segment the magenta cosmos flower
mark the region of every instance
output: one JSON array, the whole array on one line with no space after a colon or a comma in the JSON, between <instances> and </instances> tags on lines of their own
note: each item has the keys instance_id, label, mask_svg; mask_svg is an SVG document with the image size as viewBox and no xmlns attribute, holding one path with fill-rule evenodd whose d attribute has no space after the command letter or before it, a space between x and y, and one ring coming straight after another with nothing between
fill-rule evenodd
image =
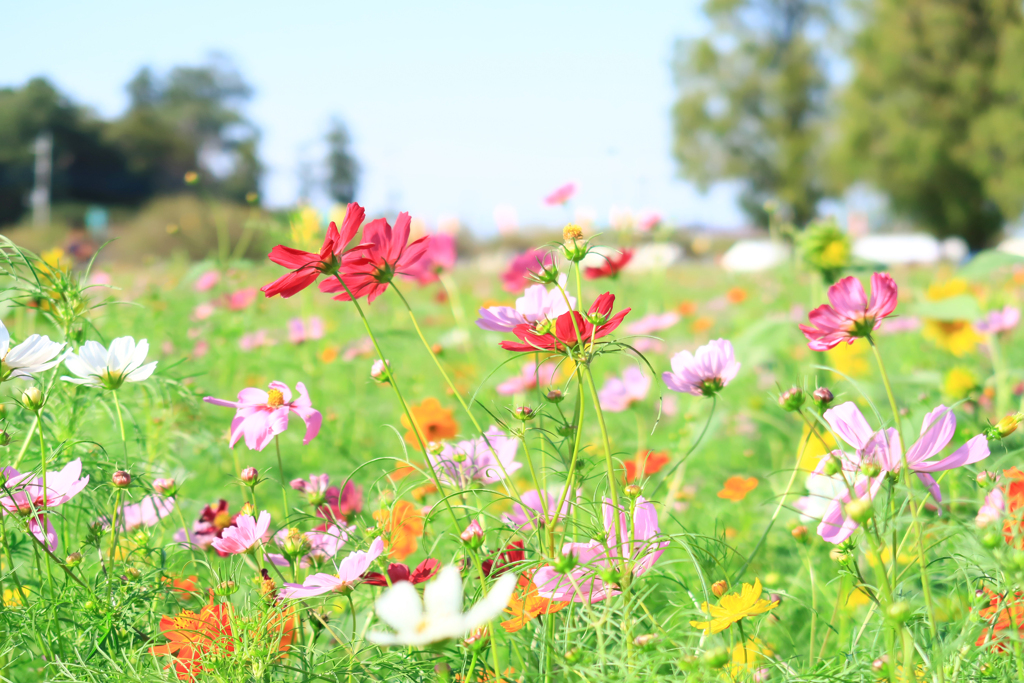
<instances>
[{"instance_id":1,"label":"magenta cosmos flower","mask_svg":"<svg viewBox=\"0 0 1024 683\"><path fill-rule=\"evenodd\" d=\"M577 184L570 182L561 186L545 197L544 201L548 206L563 205L569 201L575 193L577 189Z\"/></svg>"},{"instance_id":2,"label":"magenta cosmos flower","mask_svg":"<svg viewBox=\"0 0 1024 683\"><path fill-rule=\"evenodd\" d=\"M532 361L525 364L520 374L507 379L496 387L498 395L511 395L524 393L538 387L538 377L541 385L547 386L553 382L558 366L555 362L543 362L539 367Z\"/></svg>"},{"instance_id":3,"label":"magenta cosmos flower","mask_svg":"<svg viewBox=\"0 0 1024 683\"><path fill-rule=\"evenodd\" d=\"M741 366L736 360L731 342L723 339L716 339L697 349L696 354L692 354L688 351L682 351L671 358L672 371L663 373L662 377L669 390L688 393L697 396L712 396L726 386L737 374Z\"/></svg>"},{"instance_id":4,"label":"magenta cosmos flower","mask_svg":"<svg viewBox=\"0 0 1024 683\"><path fill-rule=\"evenodd\" d=\"M548 491L529 490L522 494L522 501L513 503L512 512L503 515L503 521L507 524L526 530L543 527L547 520L556 521L570 514L572 505L568 495L560 510L556 510L562 494L561 490L556 489ZM577 493L577 502L582 494L581 488Z\"/></svg>"},{"instance_id":5,"label":"magenta cosmos flower","mask_svg":"<svg viewBox=\"0 0 1024 683\"><path fill-rule=\"evenodd\" d=\"M548 326L560 316L576 305L575 297L564 295L558 287L554 287L549 290L542 284L536 284L527 288L522 297L517 298L515 307L497 306L479 309L480 318L475 323L482 329L491 331L510 332L518 325L528 324L537 329ZM566 276L559 277L561 288L565 286Z\"/></svg>"},{"instance_id":6,"label":"magenta cosmos flower","mask_svg":"<svg viewBox=\"0 0 1024 683\"><path fill-rule=\"evenodd\" d=\"M886 478L886 473L898 473L902 465L902 447L899 435L895 429L874 431L855 404L848 402L825 411L824 418L838 437L855 449L852 454L839 450L833 451L832 456L839 458L843 470L856 478L853 485L855 497L874 499ZM975 436L947 457L933 460L950 442L956 431L956 420L951 408L940 405L925 416L918 441L906 451L907 465L927 488L936 502L941 502L941 491L931 473L953 469L981 461L991 455L985 435ZM839 543L850 537L860 524L845 516L844 505L851 501L850 492L845 488L829 503L818 529L819 535L828 542ZM860 474L863 465L876 465L880 474L871 478ZM815 470L819 474L824 471L828 458L823 458Z\"/></svg>"},{"instance_id":7,"label":"magenta cosmos flower","mask_svg":"<svg viewBox=\"0 0 1024 683\"><path fill-rule=\"evenodd\" d=\"M340 490L337 486L331 486L326 489L324 504L318 507L316 511L317 516L333 522L345 522L362 511L364 502L362 487L357 485L351 480L347 480Z\"/></svg>"},{"instance_id":8,"label":"magenta cosmos flower","mask_svg":"<svg viewBox=\"0 0 1024 683\"><path fill-rule=\"evenodd\" d=\"M230 446L233 447L243 435L246 445L253 450L262 451L276 435L284 432L288 427L290 415L294 411L306 424L306 432L303 443L308 444L319 432L322 420L321 413L313 408L305 386L300 382L295 384L300 396L293 401L291 391L287 385L276 381L270 383L268 391L255 388L246 388L239 392L236 402L206 396L203 400L214 405L236 408L236 414L231 426Z\"/></svg>"},{"instance_id":9,"label":"magenta cosmos flower","mask_svg":"<svg viewBox=\"0 0 1024 683\"><path fill-rule=\"evenodd\" d=\"M871 287L872 291L870 302L859 279L852 276L841 279L829 288L827 296L832 305L821 305L809 314L810 325L799 326L809 341L809 347L814 350L823 351L833 348L841 342L853 343L855 339L868 336L881 325L881 321L895 310L897 303L897 285L887 273L873 273Z\"/></svg>"},{"instance_id":10,"label":"magenta cosmos flower","mask_svg":"<svg viewBox=\"0 0 1024 683\"><path fill-rule=\"evenodd\" d=\"M243 554L253 551L261 544L269 529L271 518L270 512L264 510L259 515L258 519L248 515L239 515L235 521L235 526L224 529L221 537L214 540L211 545L219 552L226 555L233 554Z\"/></svg>"},{"instance_id":11,"label":"magenta cosmos flower","mask_svg":"<svg viewBox=\"0 0 1024 683\"><path fill-rule=\"evenodd\" d=\"M538 569L533 578L540 596L556 601L597 602L618 594L620 590L614 585L606 584L600 574L621 564L623 558L629 558L633 577L639 576L647 572L658 560L669 542L654 540L661 534L654 505L641 497L637 498L633 516L633 539L629 539L630 520L625 510L619 509L620 542L616 545L614 519L615 509L609 499L604 499L603 514L607 542L568 543L563 546L563 555L574 554L578 563L568 576L548 566Z\"/></svg>"},{"instance_id":12,"label":"magenta cosmos flower","mask_svg":"<svg viewBox=\"0 0 1024 683\"><path fill-rule=\"evenodd\" d=\"M411 216L404 212L399 214L394 228L382 217L365 225L362 244L345 256L341 264L340 277L356 300L365 297L370 304L385 291L396 274L404 274L410 271L428 250L429 235L409 243ZM349 294L337 279L329 279L321 283L321 291L338 294L333 298L342 301L350 300Z\"/></svg>"},{"instance_id":13,"label":"magenta cosmos flower","mask_svg":"<svg viewBox=\"0 0 1024 683\"><path fill-rule=\"evenodd\" d=\"M515 461L519 443L517 439L509 438L498 427L491 426L482 437L455 443L446 443L439 454L427 453L430 461L438 475L444 481L460 488L465 488L475 480L489 485L503 480L506 475L511 475L522 467L522 463Z\"/></svg>"},{"instance_id":14,"label":"magenta cosmos flower","mask_svg":"<svg viewBox=\"0 0 1024 683\"><path fill-rule=\"evenodd\" d=\"M268 298L277 295L287 298L312 285L320 274L332 276L338 272L346 247L356 234L365 216L365 210L357 204L351 202L347 208L341 231L331 222L324 242L319 253L313 253L279 245L273 248L269 255L269 260L292 270L287 274L260 289ZM327 291L325 285L334 280L324 280L320 286L321 291ZM357 246L353 251L361 249Z\"/></svg>"},{"instance_id":15,"label":"magenta cosmos flower","mask_svg":"<svg viewBox=\"0 0 1024 683\"><path fill-rule=\"evenodd\" d=\"M642 400L646 397L651 385L651 380L637 366L630 366L623 372L622 376L609 379L598 393L600 405L603 410L610 412L622 412L626 410L634 403Z\"/></svg>"},{"instance_id":16,"label":"magenta cosmos flower","mask_svg":"<svg viewBox=\"0 0 1024 683\"><path fill-rule=\"evenodd\" d=\"M1020 310L1012 306L1007 306L1000 310L990 311L985 318L974 324L977 331L983 334L998 334L1010 331L1018 325L1020 320Z\"/></svg>"},{"instance_id":17,"label":"magenta cosmos flower","mask_svg":"<svg viewBox=\"0 0 1024 683\"><path fill-rule=\"evenodd\" d=\"M503 286L504 290L511 293L521 292L530 282L530 274L535 273L553 266L553 259L550 253L535 249L531 249L512 259L506 271L502 274Z\"/></svg>"},{"instance_id":18,"label":"magenta cosmos flower","mask_svg":"<svg viewBox=\"0 0 1024 683\"><path fill-rule=\"evenodd\" d=\"M451 235L444 233L435 233L426 241L427 249L422 258L404 272L405 276L414 279L421 285L426 285L438 281L440 274L451 270L455 265L457 258L457 251L455 238Z\"/></svg>"},{"instance_id":19,"label":"magenta cosmos flower","mask_svg":"<svg viewBox=\"0 0 1024 683\"><path fill-rule=\"evenodd\" d=\"M373 541L368 551L356 551L351 553L339 563L336 574L318 573L307 577L302 584L286 583L279 594L282 599L298 599L312 597L331 592L341 592L349 590L359 583L363 575L374 561L383 553L384 547L383 539L379 537Z\"/></svg>"},{"instance_id":20,"label":"magenta cosmos flower","mask_svg":"<svg viewBox=\"0 0 1024 683\"><path fill-rule=\"evenodd\" d=\"M28 517L28 531L53 552L58 546L56 532L45 513L53 510L78 495L90 481L88 476L81 478L82 466L80 459L74 459L58 472L47 473L44 489L43 477L36 477L31 473L22 473L11 467L5 467L2 471L2 478L6 495L0 498L0 512L6 515L15 514Z\"/></svg>"}]
</instances>

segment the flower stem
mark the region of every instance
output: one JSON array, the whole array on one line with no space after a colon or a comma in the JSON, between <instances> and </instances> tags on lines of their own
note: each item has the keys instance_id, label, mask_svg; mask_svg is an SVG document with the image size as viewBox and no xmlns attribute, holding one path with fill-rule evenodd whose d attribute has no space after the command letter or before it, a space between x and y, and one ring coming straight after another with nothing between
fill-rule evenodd
<instances>
[{"instance_id":1,"label":"flower stem","mask_svg":"<svg viewBox=\"0 0 1024 683\"><path fill-rule=\"evenodd\" d=\"M125 432L123 418L118 398L117 391L115 390L111 391L117 414L120 432L120 436L123 444L125 460L124 461L126 470L129 470L128 461L128 452Z\"/></svg>"},{"instance_id":2,"label":"flower stem","mask_svg":"<svg viewBox=\"0 0 1024 683\"><path fill-rule=\"evenodd\" d=\"M621 534L620 509L618 505L617 484L614 473L614 466L612 458L610 441L604 416L600 404L598 393L592 375L589 364L582 364L582 369L588 385L597 415L602 438L609 489L612 506L615 512L613 519L615 538L615 551L616 555L624 550L620 547L624 541ZM624 567L627 560L623 559Z\"/></svg>"},{"instance_id":3,"label":"flower stem","mask_svg":"<svg viewBox=\"0 0 1024 683\"><path fill-rule=\"evenodd\" d=\"M283 506L282 513L282 521L286 526L288 514L287 493L285 479L283 471L283 464L279 440L279 435L275 435L275 443L277 458L279 469L279 477L282 494L282 502ZM254 515L256 514L256 510L254 510Z\"/></svg>"}]
</instances>

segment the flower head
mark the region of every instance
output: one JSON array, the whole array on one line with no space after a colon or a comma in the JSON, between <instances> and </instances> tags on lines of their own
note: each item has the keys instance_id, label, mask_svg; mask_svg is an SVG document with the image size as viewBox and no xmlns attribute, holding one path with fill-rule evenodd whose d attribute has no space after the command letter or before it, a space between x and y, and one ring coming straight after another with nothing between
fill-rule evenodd
<instances>
[{"instance_id":1,"label":"flower head","mask_svg":"<svg viewBox=\"0 0 1024 683\"><path fill-rule=\"evenodd\" d=\"M264 510L260 514L258 518L254 518L250 515L239 515L235 521L235 526L225 529L219 538L213 540L212 545L218 552L225 554L242 554L254 551L262 542L269 529L271 518L270 513Z\"/></svg>"},{"instance_id":2,"label":"flower head","mask_svg":"<svg viewBox=\"0 0 1024 683\"><path fill-rule=\"evenodd\" d=\"M133 338L125 336L113 340L108 350L96 341L86 341L77 354L69 352L64 359L65 367L78 378L63 376L62 380L70 383L114 390L120 387L126 382L142 382L153 374L158 362L145 363L149 348L147 340L143 339L137 343Z\"/></svg>"},{"instance_id":3,"label":"flower head","mask_svg":"<svg viewBox=\"0 0 1024 683\"><path fill-rule=\"evenodd\" d=\"M429 397L417 406L409 406L412 417L424 439L428 442L433 442L455 437L458 433L459 427L453 416L455 410L443 408L437 398ZM408 430L404 436L405 441L411 445L417 445L416 433L407 417L402 415L400 424Z\"/></svg>"},{"instance_id":4,"label":"flower head","mask_svg":"<svg viewBox=\"0 0 1024 683\"><path fill-rule=\"evenodd\" d=\"M538 528L549 521L553 523L571 513L572 502L568 495L558 510L561 497L561 489L549 491L530 490L523 493L521 502L513 502L511 513L506 513L502 518L504 522L524 530ZM576 500L580 499L582 492L577 490Z\"/></svg>"},{"instance_id":5,"label":"flower head","mask_svg":"<svg viewBox=\"0 0 1024 683\"><path fill-rule=\"evenodd\" d=\"M535 249L531 249L515 257L510 263L508 268L502 275L504 291L513 293L522 291L529 283L531 274L550 268L553 264L553 259L550 253Z\"/></svg>"},{"instance_id":6,"label":"flower head","mask_svg":"<svg viewBox=\"0 0 1024 683\"><path fill-rule=\"evenodd\" d=\"M416 505L411 502L403 500L397 500L391 510L384 509L373 512L373 516L387 541L390 549L389 558L401 560L415 552L418 548L417 539L422 536L424 531L423 514Z\"/></svg>"},{"instance_id":7,"label":"flower head","mask_svg":"<svg viewBox=\"0 0 1024 683\"><path fill-rule=\"evenodd\" d=\"M529 577L525 574L519 577L518 584L521 590L518 595L514 595L504 611L512 617L501 623L502 628L510 634L519 631L531 621L542 615L555 613L568 606L569 602L557 602L540 596L537 587Z\"/></svg>"},{"instance_id":8,"label":"flower head","mask_svg":"<svg viewBox=\"0 0 1024 683\"><path fill-rule=\"evenodd\" d=\"M321 339L324 335L324 325L322 319L315 315L307 320L300 318L293 318L288 321L288 325L289 341L293 344L299 344L309 341Z\"/></svg>"},{"instance_id":9,"label":"flower head","mask_svg":"<svg viewBox=\"0 0 1024 683\"><path fill-rule=\"evenodd\" d=\"M536 284L527 288L522 297L517 299L515 307L497 306L479 309L480 318L475 322L481 329L504 332L511 332L517 325L528 324L540 332L547 328L561 315L569 311L576 303L575 298L563 293L566 279L564 273L559 279L559 286L548 289L542 284Z\"/></svg>"},{"instance_id":10,"label":"flower head","mask_svg":"<svg viewBox=\"0 0 1024 683\"><path fill-rule=\"evenodd\" d=\"M726 386L737 374L741 366L736 360L731 342L724 339L716 339L697 349L696 354L692 354L688 351L682 351L671 358L672 371L663 373L662 378L668 388L673 391L689 393L696 396L712 396Z\"/></svg>"},{"instance_id":11,"label":"flower head","mask_svg":"<svg viewBox=\"0 0 1024 683\"><path fill-rule=\"evenodd\" d=\"M58 365L64 359L62 354L65 344L51 341L47 336L31 335L22 342L12 348L10 334L4 325L0 321L0 382L15 379L30 380L37 373L42 372Z\"/></svg>"},{"instance_id":12,"label":"flower head","mask_svg":"<svg viewBox=\"0 0 1024 683\"><path fill-rule=\"evenodd\" d=\"M523 365L521 373L506 380L497 386L496 390L499 395L511 395L524 393L538 386L538 378L541 385L548 385L553 382L558 365L552 362L543 363L538 366L535 362L531 361Z\"/></svg>"},{"instance_id":13,"label":"flower head","mask_svg":"<svg viewBox=\"0 0 1024 683\"><path fill-rule=\"evenodd\" d=\"M759 482L756 477L748 477L732 476L727 479L724 484L722 489L717 493L718 497L736 502L742 501L746 496L758 486Z\"/></svg>"},{"instance_id":14,"label":"flower head","mask_svg":"<svg viewBox=\"0 0 1024 683\"><path fill-rule=\"evenodd\" d=\"M762 614L773 609L779 605L778 601L769 601L761 597L763 590L759 579L755 579L754 585L743 584L740 594L727 594L721 597L718 605L711 605L706 602L702 604L701 610L710 616L710 620L705 622L691 621L690 625L704 630L705 635L712 635L720 632L744 618Z\"/></svg>"},{"instance_id":15,"label":"flower head","mask_svg":"<svg viewBox=\"0 0 1024 683\"><path fill-rule=\"evenodd\" d=\"M667 452L658 452L648 450L637 452L633 460L628 460L623 463L626 471L626 481L631 482L635 481L641 476L649 476L660 471L671 459Z\"/></svg>"},{"instance_id":16,"label":"flower head","mask_svg":"<svg viewBox=\"0 0 1024 683\"><path fill-rule=\"evenodd\" d=\"M59 547L56 532L45 513L56 508L74 498L85 488L89 481L89 476L81 478L82 464L80 459L75 459L58 472L50 472L45 479L45 487L43 477L34 477L32 473L22 473L11 467L4 467L0 473L0 481L4 482L5 495L0 498L0 514L16 514L28 517L29 532L53 552Z\"/></svg>"},{"instance_id":17,"label":"flower head","mask_svg":"<svg viewBox=\"0 0 1024 683\"><path fill-rule=\"evenodd\" d=\"M427 249L422 258L410 267L405 269L404 276L415 279L420 285L426 285L439 280L439 275L452 269L455 265L457 257L456 239L451 235L444 233L436 233L431 235L427 243Z\"/></svg>"},{"instance_id":18,"label":"flower head","mask_svg":"<svg viewBox=\"0 0 1024 683\"><path fill-rule=\"evenodd\" d=\"M415 585L426 581L436 576L440 568L440 562L432 558L426 558L411 571L407 565L399 563L389 563L386 572L387 576L378 572L368 572L363 575L363 583L374 586L384 586L393 585L401 581L406 581Z\"/></svg>"},{"instance_id":19,"label":"flower head","mask_svg":"<svg viewBox=\"0 0 1024 683\"><path fill-rule=\"evenodd\" d=\"M340 233L335 223L331 222L324 242L319 253L313 253L279 245L273 248L269 255L270 260L292 271L260 289L268 298L277 295L287 298L312 285L320 274L332 276L338 272L346 247L356 234L365 216L365 210L357 204L353 203L348 206ZM321 291L334 291L325 289L325 285L334 280L324 280L320 286ZM361 248L357 247L351 252L359 252Z\"/></svg>"},{"instance_id":20,"label":"flower head","mask_svg":"<svg viewBox=\"0 0 1024 683\"><path fill-rule=\"evenodd\" d=\"M363 490L361 486L357 485L352 480L347 480L341 489L335 486L328 487L324 492L324 504L319 506L316 512L316 516L335 522L344 522L354 515L360 513L363 508Z\"/></svg>"},{"instance_id":21,"label":"flower head","mask_svg":"<svg viewBox=\"0 0 1024 683\"><path fill-rule=\"evenodd\" d=\"M645 375L639 367L630 366L623 373L621 377L614 377L608 380L599 392L599 400L602 409L607 412L622 412L628 409L633 403L641 401L646 397L651 385L651 379Z\"/></svg>"},{"instance_id":22,"label":"flower head","mask_svg":"<svg viewBox=\"0 0 1024 683\"><path fill-rule=\"evenodd\" d=\"M305 494L311 505L318 506L324 502L330 479L329 474L311 474L309 481L302 479L295 479L290 482L290 487Z\"/></svg>"},{"instance_id":23,"label":"flower head","mask_svg":"<svg viewBox=\"0 0 1024 683\"><path fill-rule=\"evenodd\" d=\"M337 574L318 573L307 577L302 584L286 583L279 593L283 599L294 599L311 597L330 592L344 592L350 590L362 580L362 576L373 562L384 552L384 541L379 537L373 541L368 551L355 551L350 554L337 565Z\"/></svg>"},{"instance_id":24,"label":"flower head","mask_svg":"<svg viewBox=\"0 0 1024 683\"><path fill-rule=\"evenodd\" d=\"M319 566L333 559L347 542L353 527L343 528L335 524L317 526L317 530L300 534L297 540L295 536L296 529L283 528L275 535L275 543L286 552L300 550L296 554L301 555L298 562L299 567L307 567L311 565ZM266 558L277 566L289 566L288 559L282 554L273 554L267 553Z\"/></svg>"},{"instance_id":25,"label":"flower head","mask_svg":"<svg viewBox=\"0 0 1024 683\"><path fill-rule=\"evenodd\" d=\"M515 460L519 444L518 440L507 436L497 427L492 426L479 438L453 443L446 443L439 454L427 453L432 465L442 480L457 487L465 488L475 480L485 484L492 484L502 480L520 469L523 465Z\"/></svg>"},{"instance_id":26,"label":"flower head","mask_svg":"<svg viewBox=\"0 0 1024 683\"><path fill-rule=\"evenodd\" d=\"M559 187L550 194L545 197L544 202L547 206L563 205L568 202L577 191L577 185L573 182L569 182Z\"/></svg>"},{"instance_id":27,"label":"flower head","mask_svg":"<svg viewBox=\"0 0 1024 683\"><path fill-rule=\"evenodd\" d=\"M174 509L175 503L174 499L156 495L150 495L141 499L139 503L126 504L122 506L117 516L118 527L122 533L131 531L138 528L155 526L160 520L170 515ZM100 520L103 526L109 527L110 520L105 517Z\"/></svg>"},{"instance_id":28,"label":"flower head","mask_svg":"<svg viewBox=\"0 0 1024 683\"><path fill-rule=\"evenodd\" d=\"M246 445L252 450L262 451L275 436L287 430L290 416L293 412L302 419L307 427L303 443L307 444L319 434L322 418L321 413L313 408L304 384L300 382L295 384L300 396L293 400L291 390L287 385L277 381L271 382L267 391L255 388L246 388L239 392L236 402L206 396L203 400L214 405L236 408L236 414L231 425L230 446L234 446L244 435Z\"/></svg>"},{"instance_id":29,"label":"flower head","mask_svg":"<svg viewBox=\"0 0 1024 683\"><path fill-rule=\"evenodd\" d=\"M632 309L626 309L613 315L615 296L606 292L597 298L586 316L574 310L559 315L552 329L545 332L535 329L532 325L521 324L513 328L513 333L522 341L518 342L503 341L500 346L508 351L524 352L547 351L562 352L567 348L575 348L580 345L587 346L611 333L621 325L623 319Z\"/></svg>"},{"instance_id":30,"label":"flower head","mask_svg":"<svg viewBox=\"0 0 1024 683\"><path fill-rule=\"evenodd\" d=\"M897 286L890 276L884 273L873 273L872 278L872 296L868 302L863 286L857 278L851 276L841 279L829 288L828 297L832 305L822 305L809 314L811 325L800 325L801 330L809 341L809 345L813 350L824 351L832 348L842 342L852 343L855 339L868 336L881 325L881 321L895 310L897 302Z\"/></svg>"},{"instance_id":31,"label":"flower head","mask_svg":"<svg viewBox=\"0 0 1024 683\"><path fill-rule=\"evenodd\" d=\"M624 249L616 255L602 255L604 259L604 263L599 266L588 266L584 268L584 276L588 279L599 279L607 277L616 278L621 271L629 264L632 259L635 251L631 249Z\"/></svg>"},{"instance_id":32,"label":"flower head","mask_svg":"<svg viewBox=\"0 0 1024 683\"><path fill-rule=\"evenodd\" d=\"M1015 328L1020 323L1020 309L1009 305L1000 310L990 311L984 319L975 323L975 329L982 334L998 334L1008 332Z\"/></svg>"}]
</instances>

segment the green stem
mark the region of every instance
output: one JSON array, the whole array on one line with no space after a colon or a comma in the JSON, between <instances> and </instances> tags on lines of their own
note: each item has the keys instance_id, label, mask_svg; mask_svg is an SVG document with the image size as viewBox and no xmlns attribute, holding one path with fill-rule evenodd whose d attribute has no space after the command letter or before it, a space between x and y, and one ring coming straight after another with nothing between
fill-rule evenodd
<instances>
[{"instance_id":1,"label":"green stem","mask_svg":"<svg viewBox=\"0 0 1024 683\"><path fill-rule=\"evenodd\" d=\"M283 469L283 465L279 440L279 435L275 435L275 443L277 458L279 469L279 476L282 495L283 512L282 515L282 524L286 524L288 516L287 492ZM256 515L258 511L254 510L254 515Z\"/></svg>"},{"instance_id":2,"label":"green stem","mask_svg":"<svg viewBox=\"0 0 1024 683\"><path fill-rule=\"evenodd\" d=\"M125 470L129 470L128 461L128 452L122 412L120 406L118 398L117 391L113 389L112 394L118 419L120 434L124 450L125 461Z\"/></svg>"},{"instance_id":3,"label":"green stem","mask_svg":"<svg viewBox=\"0 0 1024 683\"><path fill-rule=\"evenodd\" d=\"M609 492L614 513L613 522L615 537L615 551L616 557L622 550L623 539L621 534L620 511L618 503L617 484L615 480L610 441L604 416L600 404L598 393L588 364L581 364L582 369L591 393L592 401L596 411L603 444L607 476L609 485ZM623 559L624 565L627 561Z\"/></svg>"}]
</instances>

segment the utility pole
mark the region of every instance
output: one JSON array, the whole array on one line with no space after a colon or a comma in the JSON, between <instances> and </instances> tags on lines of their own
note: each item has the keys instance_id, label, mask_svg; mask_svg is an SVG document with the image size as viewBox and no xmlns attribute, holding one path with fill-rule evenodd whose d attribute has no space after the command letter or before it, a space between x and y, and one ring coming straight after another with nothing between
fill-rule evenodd
<instances>
[{"instance_id":1,"label":"utility pole","mask_svg":"<svg viewBox=\"0 0 1024 683\"><path fill-rule=\"evenodd\" d=\"M50 195L52 172L52 156L53 138L49 132L42 132L37 137L34 144L35 163L34 168L35 182L30 197L32 212L32 224L37 227L47 226L50 222Z\"/></svg>"}]
</instances>

